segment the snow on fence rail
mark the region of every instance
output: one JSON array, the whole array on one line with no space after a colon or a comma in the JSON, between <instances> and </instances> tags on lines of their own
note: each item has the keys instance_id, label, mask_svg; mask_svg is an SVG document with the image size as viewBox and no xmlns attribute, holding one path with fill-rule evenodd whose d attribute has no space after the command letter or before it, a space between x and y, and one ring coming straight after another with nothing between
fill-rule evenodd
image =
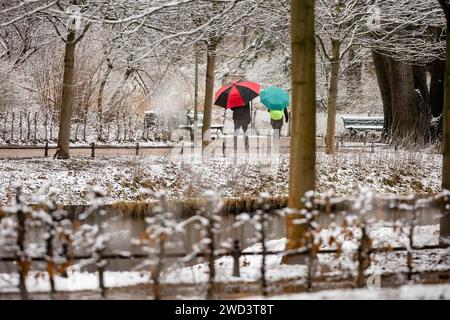
<instances>
[{"instance_id":1,"label":"snow on fence rail","mask_svg":"<svg viewBox=\"0 0 450 320\"><path fill-rule=\"evenodd\" d=\"M0 246L13 256L0 255L0 263L16 262L19 289L22 299L30 298L26 283L33 260L46 262L51 295L57 292L56 274L68 277L68 270L93 265L97 271L99 288L102 296L106 297L105 273L109 260L124 259L142 259L136 270L149 270L154 299L161 299L164 282L160 280L168 259L176 259L179 263L190 265L200 259L204 261L208 274L206 285L206 298L215 298L217 291L217 261L224 257L231 257L233 262L229 265L233 277L239 279L241 275L241 258L254 257L261 260L259 267L259 280L261 293L266 296L270 290L270 282L267 276L267 258L271 256L284 257L300 257L307 269L304 286L307 290L311 290L321 273L318 266L319 255L331 255L330 261L337 260L349 251L347 240L354 241L350 249L355 267L352 275L355 287L363 287L373 255L394 252L406 252L407 279L412 281L413 275L421 272L414 268L414 251L446 249L450 246L446 243L434 244L414 243L414 234L417 222L417 210L437 203L445 215L450 214L450 192L444 192L427 198L390 196L386 197L375 196L370 192L362 192L356 198L352 198L354 216L346 210L336 210L344 201L348 203L349 199L328 194L319 196L310 191L304 196L305 209L300 211L272 209L267 201L268 195L262 194L258 200L259 208L253 212L237 214L235 223L227 228L238 228L246 224L252 224L255 230L254 239L255 247L245 250L240 247L239 240L234 239L218 242L218 235L224 231L220 215L223 202L212 192L205 192L205 205L193 216L179 222L171 212L166 197L159 194L159 205L153 210L153 214L145 219L147 229L139 238L130 240L141 252L108 252L108 243L115 236L126 234L126 230L106 232L106 222L95 224L79 224L91 215L105 216L107 212L102 191L94 189L91 194L92 204L74 221L69 220L65 211L57 207L52 190L46 195L37 195L38 205L32 208L24 202L21 188L17 187L15 203L2 209L3 214L0 218ZM267 236L267 223L276 215L283 216L287 214L298 215L293 223L305 226L305 241L301 248L287 251L271 248ZM187 225L194 225L201 230L201 240L195 243L191 251L186 253L170 252L176 234L186 232ZM391 202L391 206L410 214L406 218L390 222L379 220L372 204L380 198ZM383 227L393 228L393 239L378 239L379 244L374 246L371 231ZM339 227L334 221L325 227L318 224L317 219L321 209L331 216L343 218ZM27 236L34 228L44 228L40 242L30 244ZM407 240L401 245L394 244L403 234Z\"/></svg>"}]
</instances>

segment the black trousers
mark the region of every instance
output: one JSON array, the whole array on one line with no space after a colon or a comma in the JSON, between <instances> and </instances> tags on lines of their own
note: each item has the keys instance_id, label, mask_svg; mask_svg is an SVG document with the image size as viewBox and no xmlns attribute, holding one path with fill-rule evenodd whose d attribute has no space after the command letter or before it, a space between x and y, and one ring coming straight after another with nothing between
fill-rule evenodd
<instances>
[{"instance_id":1,"label":"black trousers","mask_svg":"<svg viewBox=\"0 0 450 320\"><path fill-rule=\"evenodd\" d=\"M240 128L242 128L244 137L245 146L245 150L248 150L249 148L249 140L247 132L249 123L234 121L234 133L233 137L234 141L234 150L237 150L237 141L239 134Z\"/></svg>"}]
</instances>

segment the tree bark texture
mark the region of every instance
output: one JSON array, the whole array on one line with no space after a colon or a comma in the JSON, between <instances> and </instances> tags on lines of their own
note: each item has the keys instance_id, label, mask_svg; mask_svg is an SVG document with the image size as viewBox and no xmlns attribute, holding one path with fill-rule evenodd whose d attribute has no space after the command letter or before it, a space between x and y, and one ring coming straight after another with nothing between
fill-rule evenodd
<instances>
[{"instance_id":1,"label":"tree bark texture","mask_svg":"<svg viewBox=\"0 0 450 320\"><path fill-rule=\"evenodd\" d=\"M215 63L216 55L215 51L219 42L213 41L208 44L207 53L207 66L206 71L205 92L204 107L203 116L202 133L202 137L203 145L205 146L209 145L210 141L210 132L211 126L212 112L214 92L214 83Z\"/></svg>"},{"instance_id":2,"label":"tree bark texture","mask_svg":"<svg viewBox=\"0 0 450 320\"><path fill-rule=\"evenodd\" d=\"M300 210L305 207L302 198L306 192L315 189L315 183L316 137L315 104L316 88L315 70L315 41L314 18L314 0L292 0L291 5L291 14L292 78L292 132L290 156L289 191L288 208ZM302 216L298 214L288 214L287 221L287 235L286 250L293 249L305 246L305 237L306 225L293 223ZM285 256L283 262L288 263L295 263L297 258Z\"/></svg>"},{"instance_id":3,"label":"tree bark texture","mask_svg":"<svg viewBox=\"0 0 450 320\"><path fill-rule=\"evenodd\" d=\"M445 189L450 190L450 49L450 33L447 31L446 42L447 49L446 54L445 72L444 93L443 116L443 133L442 152L443 156L442 171L442 188ZM447 26L450 26L450 5L446 5Z\"/></svg>"},{"instance_id":4,"label":"tree bark texture","mask_svg":"<svg viewBox=\"0 0 450 320\"><path fill-rule=\"evenodd\" d=\"M71 120L72 116L73 98L74 72L75 54L76 42L75 44L76 33L74 29L69 31L65 46L64 68L63 85L61 108L60 114L59 127L57 157L61 159L69 159L70 157L69 148Z\"/></svg>"},{"instance_id":5,"label":"tree bark texture","mask_svg":"<svg viewBox=\"0 0 450 320\"><path fill-rule=\"evenodd\" d=\"M373 51L373 59L380 91L382 99L385 122L384 124L383 137L395 145L410 146L422 145L428 143L430 138L430 121L431 117L430 108L430 96L426 79L426 71L424 67L411 65L400 62L379 53Z\"/></svg>"}]
</instances>

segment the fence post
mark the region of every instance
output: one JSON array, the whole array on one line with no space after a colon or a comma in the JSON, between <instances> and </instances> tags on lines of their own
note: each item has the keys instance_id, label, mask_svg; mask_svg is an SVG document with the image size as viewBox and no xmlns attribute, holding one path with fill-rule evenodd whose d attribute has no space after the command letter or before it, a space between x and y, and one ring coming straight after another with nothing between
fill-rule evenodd
<instances>
[{"instance_id":1,"label":"fence post","mask_svg":"<svg viewBox=\"0 0 450 320\"><path fill-rule=\"evenodd\" d=\"M34 142L36 142L37 138L37 122L38 114L39 113L35 112L34 119Z\"/></svg>"},{"instance_id":2,"label":"fence post","mask_svg":"<svg viewBox=\"0 0 450 320\"><path fill-rule=\"evenodd\" d=\"M413 236L414 238L414 230L416 222L417 215L416 208L417 200L414 198L413 202L412 217L410 228L409 237L409 247L407 251L407 258L408 276L408 280L412 280L413 266L413 255L412 251L414 246Z\"/></svg>"},{"instance_id":3,"label":"fence post","mask_svg":"<svg viewBox=\"0 0 450 320\"><path fill-rule=\"evenodd\" d=\"M11 141L15 140L14 139L14 126L15 116L15 112L12 112L11 130Z\"/></svg>"},{"instance_id":4,"label":"fence post","mask_svg":"<svg viewBox=\"0 0 450 320\"><path fill-rule=\"evenodd\" d=\"M224 157L226 154L226 138L222 138L223 140L222 146L222 150Z\"/></svg>"},{"instance_id":5,"label":"fence post","mask_svg":"<svg viewBox=\"0 0 450 320\"><path fill-rule=\"evenodd\" d=\"M31 123L30 112L27 112L26 119L27 117L27 140L29 141L31 137Z\"/></svg>"},{"instance_id":6,"label":"fence post","mask_svg":"<svg viewBox=\"0 0 450 320\"><path fill-rule=\"evenodd\" d=\"M374 142L372 142L371 145L371 153L374 153Z\"/></svg>"},{"instance_id":7,"label":"fence post","mask_svg":"<svg viewBox=\"0 0 450 320\"><path fill-rule=\"evenodd\" d=\"M116 141L120 142L120 131L121 127L119 121L119 115L118 115L116 120L117 128Z\"/></svg>"},{"instance_id":8,"label":"fence post","mask_svg":"<svg viewBox=\"0 0 450 320\"><path fill-rule=\"evenodd\" d=\"M356 282L356 288L360 288L364 287L364 273L367 268L370 264L370 239L367 233L366 227L364 221L361 229L361 233L362 233L360 242L360 246L358 248L358 272Z\"/></svg>"},{"instance_id":9,"label":"fence post","mask_svg":"<svg viewBox=\"0 0 450 320\"><path fill-rule=\"evenodd\" d=\"M83 141L86 141L86 137L87 121L87 115L85 115L83 123Z\"/></svg>"},{"instance_id":10,"label":"fence post","mask_svg":"<svg viewBox=\"0 0 450 320\"><path fill-rule=\"evenodd\" d=\"M79 123L77 123L75 127L75 134L74 141L78 141L78 135Z\"/></svg>"},{"instance_id":11,"label":"fence post","mask_svg":"<svg viewBox=\"0 0 450 320\"><path fill-rule=\"evenodd\" d=\"M16 255L17 265L19 273L19 288L22 300L28 300L29 298L28 292L26 284L26 278L28 271L30 263L26 255L25 246L26 229L25 228L26 213L22 209L23 202L22 201L22 190L20 186L16 190L16 204L18 207L16 214L17 222L17 248Z\"/></svg>"},{"instance_id":12,"label":"fence post","mask_svg":"<svg viewBox=\"0 0 450 320\"><path fill-rule=\"evenodd\" d=\"M51 205L47 207L48 213L51 217L51 221L46 222L46 229L48 236L45 241L46 245L47 265L47 271L49 278L51 292L50 294L51 296L56 292L54 274L55 276L56 267L54 257L53 238L54 240L56 232L55 228L56 218L55 211L57 210L55 203L51 199Z\"/></svg>"},{"instance_id":13,"label":"fence post","mask_svg":"<svg viewBox=\"0 0 450 320\"><path fill-rule=\"evenodd\" d=\"M22 141L22 112L19 112L19 141Z\"/></svg>"},{"instance_id":14,"label":"fence post","mask_svg":"<svg viewBox=\"0 0 450 320\"><path fill-rule=\"evenodd\" d=\"M127 141L127 137L128 129L126 125L126 121L125 114L123 114L122 117L122 123L124 128L123 133L123 140L124 142Z\"/></svg>"},{"instance_id":15,"label":"fence post","mask_svg":"<svg viewBox=\"0 0 450 320\"><path fill-rule=\"evenodd\" d=\"M232 248L231 255L233 259L233 272L232 276L235 277L240 277L240 268L239 259L241 255L241 252L240 243L239 239L235 239L233 242L233 246Z\"/></svg>"},{"instance_id":16,"label":"fence post","mask_svg":"<svg viewBox=\"0 0 450 320\"><path fill-rule=\"evenodd\" d=\"M3 139L6 140L6 134L7 120L9 113L10 112L7 112L5 117L4 119L3 134Z\"/></svg>"},{"instance_id":17,"label":"fence post","mask_svg":"<svg viewBox=\"0 0 450 320\"><path fill-rule=\"evenodd\" d=\"M132 141L133 139L134 133L134 129L132 117L130 115L129 120L129 126L128 124L129 132L129 141Z\"/></svg>"},{"instance_id":18,"label":"fence post","mask_svg":"<svg viewBox=\"0 0 450 320\"><path fill-rule=\"evenodd\" d=\"M49 146L48 145L48 139L45 144L44 151L45 149L44 156L47 157L48 157Z\"/></svg>"},{"instance_id":19,"label":"fence post","mask_svg":"<svg viewBox=\"0 0 450 320\"><path fill-rule=\"evenodd\" d=\"M139 152L140 146L138 141L136 144L136 156L140 155L139 154Z\"/></svg>"},{"instance_id":20,"label":"fence post","mask_svg":"<svg viewBox=\"0 0 450 320\"><path fill-rule=\"evenodd\" d=\"M51 114L50 117L50 139L52 142L53 138L53 114Z\"/></svg>"},{"instance_id":21,"label":"fence post","mask_svg":"<svg viewBox=\"0 0 450 320\"><path fill-rule=\"evenodd\" d=\"M266 267L266 257L267 253L266 242L266 215L270 209L266 198L262 197L261 209L257 210L258 224L259 222L258 231L259 240L262 249L261 254L262 255L261 260L261 288L263 296L267 296L268 292L267 290Z\"/></svg>"},{"instance_id":22,"label":"fence post","mask_svg":"<svg viewBox=\"0 0 450 320\"><path fill-rule=\"evenodd\" d=\"M215 277L216 273L215 266L215 251L214 230L214 226L215 222L212 216L208 216L207 237L209 238L208 251L208 264L209 274L207 294L207 299L211 299L214 297ZM208 214L213 215L212 211Z\"/></svg>"},{"instance_id":23,"label":"fence post","mask_svg":"<svg viewBox=\"0 0 450 320\"><path fill-rule=\"evenodd\" d=\"M48 127L47 129L48 123L48 114L46 113L44 122L45 134L45 140L48 141Z\"/></svg>"},{"instance_id":24,"label":"fence post","mask_svg":"<svg viewBox=\"0 0 450 320\"><path fill-rule=\"evenodd\" d=\"M91 145L91 157L94 158L95 158L95 149L96 145L95 147L95 142L92 142Z\"/></svg>"}]
</instances>

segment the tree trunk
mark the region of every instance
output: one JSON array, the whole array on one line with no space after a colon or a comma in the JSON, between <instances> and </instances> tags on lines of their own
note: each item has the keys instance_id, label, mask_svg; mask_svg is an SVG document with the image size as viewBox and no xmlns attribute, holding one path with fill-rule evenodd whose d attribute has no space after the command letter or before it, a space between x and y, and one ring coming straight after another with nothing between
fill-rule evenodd
<instances>
[{"instance_id":1,"label":"tree trunk","mask_svg":"<svg viewBox=\"0 0 450 320\"><path fill-rule=\"evenodd\" d=\"M432 116L436 117L440 116L443 110L444 90L445 68L445 61L439 60L434 60L431 66L431 72L430 95L430 102L431 112Z\"/></svg>"},{"instance_id":2,"label":"tree trunk","mask_svg":"<svg viewBox=\"0 0 450 320\"><path fill-rule=\"evenodd\" d=\"M396 61L389 57L388 63L389 67L389 77L392 90L391 100L392 110L392 139L396 145L404 142L404 138L408 140L409 130L414 122L414 116L413 112L415 100L412 94L414 91L414 84L412 68L411 66L401 62Z\"/></svg>"},{"instance_id":3,"label":"tree trunk","mask_svg":"<svg viewBox=\"0 0 450 320\"><path fill-rule=\"evenodd\" d=\"M425 144L430 142L431 132L431 118L430 97L430 93L429 88L427 82L427 72L425 67L421 66L414 65L412 66L413 72L415 92L416 103L415 104L415 110L417 117L415 122L415 126L417 134L415 140L420 144Z\"/></svg>"},{"instance_id":4,"label":"tree trunk","mask_svg":"<svg viewBox=\"0 0 450 320\"><path fill-rule=\"evenodd\" d=\"M331 70L329 90L328 94L327 117L327 124L326 147L325 154L333 154L335 151L335 136L336 114L336 109L338 93L338 84L340 68L340 46L341 44L339 40L332 40L332 53Z\"/></svg>"},{"instance_id":5,"label":"tree trunk","mask_svg":"<svg viewBox=\"0 0 450 320\"><path fill-rule=\"evenodd\" d=\"M302 198L307 191L315 189L315 157L316 145L315 134L316 130L315 113L315 88L316 84L315 71L314 0L292 0L291 5L292 63L292 131L290 159L289 193L288 208L300 210L304 207ZM306 225L293 223L302 216L297 213L290 213L287 218L287 235L286 250L304 247L305 243L305 237ZM304 260L286 256L282 259L286 263L295 263Z\"/></svg>"},{"instance_id":6,"label":"tree trunk","mask_svg":"<svg viewBox=\"0 0 450 320\"><path fill-rule=\"evenodd\" d=\"M450 190L450 33L447 31L446 41L447 47L445 69L444 97L443 112L443 135L442 152L443 156L442 171L442 188L445 189ZM450 20L447 18L447 26L450 26ZM450 9L447 5L447 14Z\"/></svg>"},{"instance_id":7,"label":"tree trunk","mask_svg":"<svg viewBox=\"0 0 450 320\"><path fill-rule=\"evenodd\" d=\"M389 58L389 75L392 98L392 129L391 134L392 142L396 145L410 146L413 145L423 145L429 141L430 131L430 117L428 101L426 90L426 80L423 74L423 70Z\"/></svg>"},{"instance_id":8,"label":"tree trunk","mask_svg":"<svg viewBox=\"0 0 450 320\"><path fill-rule=\"evenodd\" d=\"M445 69L444 92L443 117L443 133L442 152L443 156L442 169L442 189L446 190L450 190L450 33L446 32L446 54ZM448 238L450 238L450 214L448 208L444 208L442 214L440 221L440 242L448 242ZM450 24L450 5L444 0L438 0L446 16L446 20L447 30L449 30Z\"/></svg>"},{"instance_id":9,"label":"tree trunk","mask_svg":"<svg viewBox=\"0 0 450 320\"><path fill-rule=\"evenodd\" d=\"M215 41L213 41L208 44L207 51L207 67L206 71L205 92L204 109L203 113L202 136L203 146L207 146L210 142L210 133L212 112L214 89L215 58L215 51L218 43Z\"/></svg>"},{"instance_id":10,"label":"tree trunk","mask_svg":"<svg viewBox=\"0 0 450 320\"><path fill-rule=\"evenodd\" d=\"M392 120L392 105L391 96L392 96L388 73L387 57L377 52L372 51L372 56L377 79L378 85L379 87L383 105L384 121L384 125L382 135L383 140L387 141L390 136Z\"/></svg>"},{"instance_id":11,"label":"tree trunk","mask_svg":"<svg viewBox=\"0 0 450 320\"><path fill-rule=\"evenodd\" d=\"M103 136L103 95L104 89L106 85L107 80L113 68L111 61L107 57L107 66L108 68L101 82L98 93L97 104L97 109L99 125L98 132L98 138L96 138L100 141L104 141Z\"/></svg>"},{"instance_id":12,"label":"tree trunk","mask_svg":"<svg viewBox=\"0 0 450 320\"><path fill-rule=\"evenodd\" d=\"M194 86L194 143L197 143L198 139L198 101L199 81L199 53L197 48L196 47L195 56L195 65Z\"/></svg>"},{"instance_id":13,"label":"tree trunk","mask_svg":"<svg viewBox=\"0 0 450 320\"><path fill-rule=\"evenodd\" d=\"M62 159L70 159L69 147L70 131L72 114L73 98L73 84L74 74L75 52L76 44L75 40L76 36L76 31L73 29L69 29L68 35L65 46L64 70L62 98L60 114L59 128L58 141L57 158Z\"/></svg>"},{"instance_id":14,"label":"tree trunk","mask_svg":"<svg viewBox=\"0 0 450 320\"><path fill-rule=\"evenodd\" d=\"M430 134L430 97L427 85L425 69L422 67L409 65L395 60L390 57L373 52L373 58L382 99L385 122L383 133L384 140L389 140L396 145L402 145L408 147L422 145L429 142Z\"/></svg>"}]
</instances>

